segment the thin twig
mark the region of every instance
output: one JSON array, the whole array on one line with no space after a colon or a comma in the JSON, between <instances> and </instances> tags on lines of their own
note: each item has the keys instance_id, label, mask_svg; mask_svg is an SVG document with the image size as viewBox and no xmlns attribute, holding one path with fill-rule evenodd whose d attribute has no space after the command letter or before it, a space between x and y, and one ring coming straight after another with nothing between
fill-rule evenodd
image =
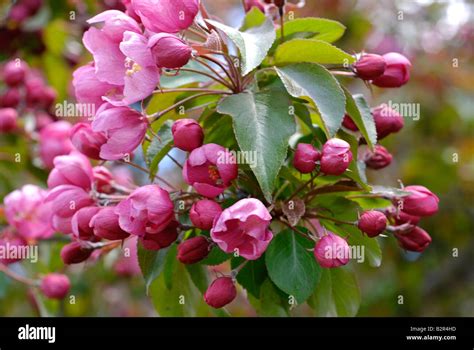
<instances>
[{"instance_id":1,"label":"thin twig","mask_svg":"<svg viewBox=\"0 0 474 350\"><path fill-rule=\"evenodd\" d=\"M38 285L38 281L20 275L16 273L11 270L5 265L2 263L0 263L0 271L4 273L11 278L21 283L31 286L36 286Z\"/></svg>"},{"instance_id":2,"label":"thin twig","mask_svg":"<svg viewBox=\"0 0 474 350\"><path fill-rule=\"evenodd\" d=\"M129 165L149 175L150 175L150 171L136 164L131 162L127 162L122 160L117 160L121 163L124 164ZM157 175L155 175L154 178L162 182L166 185L171 189L173 190L177 190L174 186L169 183L169 182Z\"/></svg>"}]
</instances>

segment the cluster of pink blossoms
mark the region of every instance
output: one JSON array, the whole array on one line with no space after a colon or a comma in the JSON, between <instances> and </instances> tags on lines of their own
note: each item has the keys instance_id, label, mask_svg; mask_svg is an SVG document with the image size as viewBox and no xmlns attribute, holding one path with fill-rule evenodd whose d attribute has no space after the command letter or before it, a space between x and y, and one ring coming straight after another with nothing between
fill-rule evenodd
<instances>
[{"instance_id":1,"label":"cluster of pink blossoms","mask_svg":"<svg viewBox=\"0 0 474 350\"><path fill-rule=\"evenodd\" d=\"M238 166L231 153L223 147L213 143L203 144L204 132L199 123L191 119L179 119L172 126L174 146L189 153L182 171L183 180L194 189L189 215L192 226L203 231L199 235L184 239L182 234L190 228L179 222L172 193L155 184L140 187L102 166L94 166L91 161L117 161L130 156L143 141L150 125L147 116L131 107L151 96L159 84L164 69L178 69L186 65L193 55L193 47L177 34L192 25L199 10L199 0L125 0L126 12L111 10L99 14L88 21L91 26L84 34L83 43L94 59L74 72L73 84L77 102L94 107L93 121L72 125L64 121L48 124L39 133L40 155L45 167L52 169L48 178L48 191L29 184L8 195L4 201L7 220L10 226L0 239L0 244L26 245L36 241L49 238L56 232L69 235L72 241L62 248L61 257L65 265L78 264L98 257L104 247L119 247L123 241L135 248L137 240L144 249L158 251L178 242L177 259L184 264L194 264L206 258L213 247L217 246L224 252L252 260L261 258L274 236L269 228L273 218L271 212L258 198L245 198L224 209L218 199L238 178ZM394 199L394 206L384 212L372 210L362 213L356 225L370 237L375 237L390 228L402 247L411 251L422 252L431 241L430 236L417 225L421 217L432 215L438 210L438 197L422 186L408 186L403 189L410 195ZM373 152L362 147L359 155L352 154L350 145L342 139L335 138L327 140L320 151L311 144L298 143L293 160L294 167L303 174L316 173L331 176L343 176L355 157L364 161L369 168L380 169L390 165L393 156L383 147L377 144ZM364 53L353 67L354 73L360 78L380 87L400 87L408 81L411 63L404 57L394 52L381 56ZM348 264L350 247L344 238L327 231L315 238L314 257L322 267L333 268ZM214 308L224 307L237 296L234 277L225 276L214 280L203 297ZM372 111L379 140L402 129L404 122L401 116L383 104ZM51 274L43 278L40 288L50 298L61 298L67 295L70 285L66 275ZM247 11L254 5L267 12L274 8L282 11L286 1L255 1L245 1ZM5 70L8 85L14 88L25 78L20 77L22 68L7 66ZM6 131L14 129L10 109L2 115L0 111L0 126ZM346 115L342 124L347 132L358 133L359 129L350 116ZM137 271L136 263L130 267L122 259L119 270L124 273ZM2 264L11 264L17 260L2 260Z\"/></svg>"}]
</instances>

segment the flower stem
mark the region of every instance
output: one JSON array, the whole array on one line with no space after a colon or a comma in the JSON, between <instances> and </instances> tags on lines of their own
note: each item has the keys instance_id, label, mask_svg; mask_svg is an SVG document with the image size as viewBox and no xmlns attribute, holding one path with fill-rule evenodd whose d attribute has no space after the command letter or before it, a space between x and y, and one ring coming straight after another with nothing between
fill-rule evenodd
<instances>
[{"instance_id":1,"label":"flower stem","mask_svg":"<svg viewBox=\"0 0 474 350\"><path fill-rule=\"evenodd\" d=\"M136 164L131 162L128 162L121 160L118 161L123 164L129 165L147 174L150 174L150 172L146 169ZM162 182L166 185L172 190L177 190L174 186L169 183L169 182L157 175L155 175L154 178Z\"/></svg>"},{"instance_id":2,"label":"flower stem","mask_svg":"<svg viewBox=\"0 0 474 350\"><path fill-rule=\"evenodd\" d=\"M0 263L0 271L4 273L11 278L21 283L31 286L37 286L39 281L31 279L27 277L22 276L16 273L11 270L5 265L2 263Z\"/></svg>"}]
</instances>

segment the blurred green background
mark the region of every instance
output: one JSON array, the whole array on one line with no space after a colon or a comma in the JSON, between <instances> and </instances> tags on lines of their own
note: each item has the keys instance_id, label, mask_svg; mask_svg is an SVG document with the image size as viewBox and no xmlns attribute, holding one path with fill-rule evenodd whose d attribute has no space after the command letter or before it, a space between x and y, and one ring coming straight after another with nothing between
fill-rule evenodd
<instances>
[{"instance_id":1,"label":"blurred green background","mask_svg":"<svg viewBox=\"0 0 474 350\"><path fill-rule=\"evenodd\" d=\"M394 103L418 103L421 110L420 120L406 119L405 129L381 142L394 156L394 163L385 170L369 173L371 183L396 186L399 179L406 185L422 184L440 196L440 211L436 216L423 220L421 226L433 236L433 243L422 256L406 255L396 245L395 240L382 240L383 260L380 269L354 264L362 292L362 304L358 316L474 316L474 107L473 103L474 77L474 5L473 1L389 0L307 0L304 8L296 12L295 17L315 16L337 20L347 26L346 35L336 44L351 53L363 51L380 53L398 51L409 57L413 64L412 77L409 84L400 89L374 89L373 94L359 81L346 81L354 92L364 93L373 106L390 100ZM86 27L85 20L103 9L116 7L116 1L50 0L28 25L20 30L5 23L1 24L1 61L21 57L31 65L44 71L49 83L58 90L58 102L69 97L72 70L89 59L81 45L81 36ZM111 267L114 256L108 256L105 260L68 270L76 297L76 305L45 303L51 313L72 316L152 316L156 313L145 295L141 276L128 277L118 276ZM28 316L36 314L24 287L9 281L0 273L0 316ZM28 168L26 164L13 165L0 160L0 199L12 190L28 182L41 183L44 175ZM243 16L241 0L205 0L209 10L231 25L238 25ZM245 299L239 299L228 309L234 316L255 315ZM35 269L45 272L62 268L58 259L45 260ZM48 245L40 248L41 252L58 256L58 247ZM21 142L13 147L26 147ZM403 295L403 305L398 302Z\"/></svg>"}]
</instances>

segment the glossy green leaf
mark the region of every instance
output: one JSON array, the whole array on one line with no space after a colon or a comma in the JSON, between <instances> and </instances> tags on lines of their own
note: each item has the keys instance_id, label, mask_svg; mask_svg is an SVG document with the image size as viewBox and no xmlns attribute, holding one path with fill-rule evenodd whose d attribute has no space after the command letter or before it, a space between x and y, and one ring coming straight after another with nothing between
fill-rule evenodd
<instances>
[{"instance_id":1,"label":"glossy green leaf","mask_svg":"<svg viewBox=\"0 0 474 350\"><path fill-rule=\"evenodd\" d=\"M304 39L293 39L282 44L276 49L274 61L276 65L280 65L305 62L323 64L350 64L355 62L355 58L342 50L322 40Z\"/></svg>"},{"instance_id":2,"label":"glossy green leaf","mask_svg":"<svg viewBox=\"0 0 474 350\"><path fill-rule=\"evenodd\" d=\"M146 159L150 172L150 177L153 178L156 174L158 170L158 166L160 162L168 153L171 149L173 144L173 138L171 128L172 130L173 121L167 120L157 132L158 139L155 135L147 149L146 155Z\"/></svg>"},{"instance_id":3,"label":"glossy green leaf","mask_svg":"<svg viewBox=\"0 0 474 350\"><path fill-rule=\"evenodd\" d=\"M345 113L345 95L338 82L326 69L319 65L308 63L292 64L285 67L275 68L290 95L297 98L307 98L311 99L317 108L324 124L326 135L330 137L334 136L340 127Z\"/></svg>"},{"instance_id":4,"label":"glossy green leaf","mask_svg":"<svg viewBox=\"0 0 474 350\"><path fill-rule=\"evenodd\" d=\"M142 272L143 277L145 281L147 293L152 282L160 275L163 270L168 250L169 249L164 249L157 251L152 251L144 249L140 243L138 243L138 260L140 268Z\"/></svg>"},{"instance_id":5,"label":"glossy green leaf","mask_svg":"<svg viewBox=\"0 0 474 350\"><path fill-rule=\"evenodd\" d=\"M260 289L262 284L267 277L267 272L266 270L264 257L260 258L260 259L252 261L248 261L244 267L240 270L237 276L237 280L240 285L244 288L251 294L258 298L260 294ZM231 265L233 270L240 265L246 261L241 258L237 258L232 260Z\"/></svg>"},{"instance_id":6,"label":"glossy green leaf","mask_svg":"<svg viewBox=\"0 0 474 350\"><path fill-rule=\"evenodd\" d=\"M351 317L356 316L361 302L361 295L355 275L347 268L341 268L323 269L320 281L314 293L308 301L308 303L315 311L315 315L321 317Z\"/></svg>"},{"instance_id":7,"label":"glossy green leaf","mask_svg":"<svg viewBox=\"0 0 474 350\"><path fill-rule=\"evenodd\" d=\"M227 97L218 104L218 112L232 116L235 135L241 150L246 154L253 154L256 159L250 166L258 181L267 201L271 202L271 196L276 178L283 163L286 158L289 138L296 132L296 123L294 117L289 114L290 100L286 92L279 90L261 92L247 92Z\"/></svg>"},{"instance_id":8,"label":"glossy green leaf","mask_svg":"<svg viewBox=\"0 0 474 350\"><path fill-rule=\"evenodd\" d=\"M344 90L346 97L346 110L349 115L356 125L361 133L367 141L369 147L373 148L377 142L377 134L374 120L369 106L363 95L360 94L352 96L348 90L344 88Z\"/></svg>"},{"instance_id":9,"label":"glossy green leaf","mask_svg":"<svg viewBox=\"0 0 474 350\"><path fill-rule=\"evenodd\" d=\"M315 39L331 43L339 39L344 34L346 27L342 24L336 21L322 18L309 17L305 18L299 18L285 22L285 38L295 38L296 36L311 39ZM277 29L277 39L280 39L281 35L281 31Z\"/></svg>"},{"instance_id":10,"label":"glossy green leaf","mask_svg":"<svg viewBox=\"0 0 474 350\"><path fill-rule=\"evenodd\" d=\"M246 75L259 66L266 57L269 50L272 46L276 36L273 23L268 17L262 26L251 28L244 32L238 30L213 20L206 20L212 25L225 33L229 38L236 45L240 52L241 56L242 75Z\"/></svg>"},{"instance_id":11,"label":"glossy green leaf","mask_svg":"<svg viewBox=\"0 0 474 350\"><path fill-rule=\"evenodd\" d=\"M309 249L314 248L314 244L293 232L292 230L284 230L274 237L267 250L266 255L266 264L269 276L276 286L286 293L294 297L299 304L303 303L313 292L316 285L320 277L321 269L317 264L314 257Z\"/></svg>"}]
</instances>

